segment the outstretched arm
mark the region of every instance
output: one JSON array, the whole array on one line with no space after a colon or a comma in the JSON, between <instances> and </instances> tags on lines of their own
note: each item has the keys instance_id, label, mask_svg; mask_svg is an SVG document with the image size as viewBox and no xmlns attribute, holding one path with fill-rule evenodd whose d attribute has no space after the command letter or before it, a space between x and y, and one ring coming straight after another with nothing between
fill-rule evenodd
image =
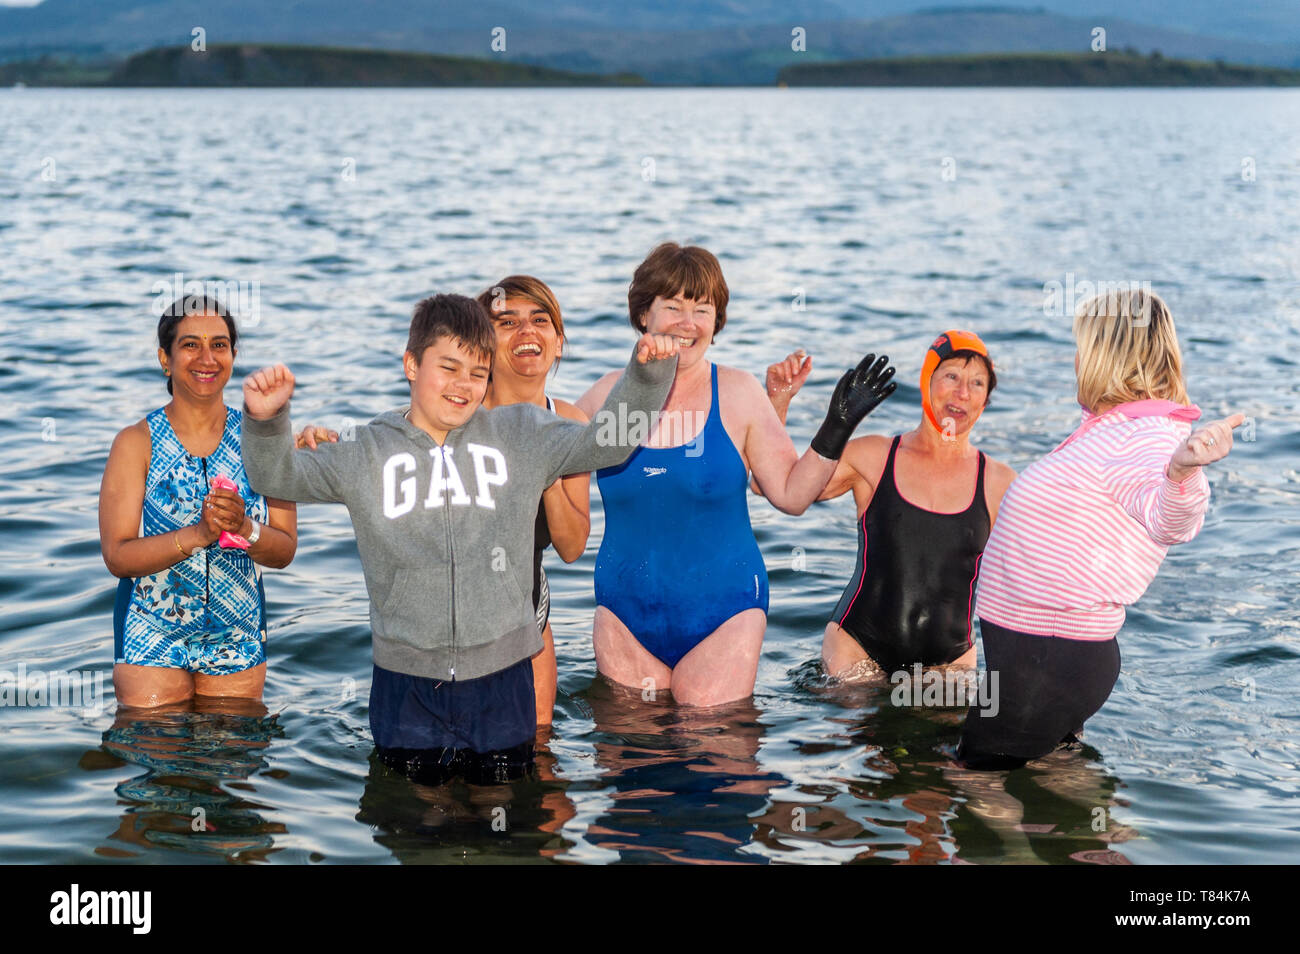
<instances>
[{"instance_id":1,"label":"outstretched arm","mask_svg":"<svg viewBox=\"0 0 1300 954\"><path fill-rule=\"evenodd\" d=\"M755 408L744 441L745 457L751 469L753 486L778 509L786 513L801 514L818 497L835 471L839 461L822 457L810 448L799 456L776 411L758 392L757 380L745 374L746 390L745 403Z\"/></svg>"},{"instance_id":2,"label":"outstretched arm","mask_svg":"<svg viewBox=\"0 0 1300 954\"><path fill-rule=\"evenodd\" d=\"M341 460L350 444L325 444L315 451L295 451L289 416L289 403L294 387L294 377L286 366L279 364L254 372L244 380L245 407L241 435L245 469L254 489L266 496L297 502L342 502Z\"/></svg>"},{"instance_id":3,"label":"outstretched arm","mask_svg":"<svg viewBox=\"0 0 1300 954\"><path fill-rule=\"evenodd\" d=\"M1112 493L1127 513L1142 524L1153 541L1163 547L1186 542L1194 538L1203 524L1210 497L1210 489L1202 467L1228 456L1233 444L1232 430L1244 422L1244 415L1235 414L1228 418L1212 422L1194 431L1167 456L1158 445L1142 448L1132 459L1108 474Z\"/></svg>"},{"instance_id":4,"label":"outstretched arm","mask_svg":"<svg viewBox=\"0 0 1300 954\"><path fill-rule=\"evenodd\" d=\"M674 336L645 334L638 341L628 365L589 424L581 427L570 421L555 421L542 437L550 451L551 468L547 481L548 485L560 476L593 471L623 463L637 447L628 441L631 422L643 415L648 424L661 409L672 386L676 369L679 344Z\"/></svg>"},{"instance_id":5,"label":"outstretched arm","mask_svg":"<svg viewBox=\"0 0 1300 954\"><path fill-rule=\"evenodd\" d=\"M1169 479L1175 483L1181 483L1202 467L1226 457L1233 447L1233 430L1244 423L1245 417L1239 412L1226 418L1214 421L1194 430L1175 450L1170 459L1166 472Z\"/></svg>"},{"instance_id":6,"label":"outstretched arm","mask_svg":"<svg viewBox=\"0 0 1300 954\"><path fill-rule=\"evenodd\" d=\"M832 397L827 415L807 452L795 461L793 446L776 411L766 401L754 401L756 411L746 436L746 453L757 487L776 507L786 513L800 514L823 493L836 470L852 432L864 417L895 390L894 369L888 366L888 357L869 354L856 367L842 376ZM839 482L847 489L852 482L846 473Z\"/></svg>"},{"instance_id":7,"label":"outstretched arm","mask_svg":"<svg viewBox=\"0 0 1300 954\"><path fill-rule=\"evenodd\" d=\"M765 388L767 396L783 428L786 424L789 407L793 398L803 386L812 369L812 358L800 348L782 361L769 366L766 375ZM817 500L830 500L842 495L851 488L859 475L849 462L847 452L838 462L830 479L818 496ZM750 487L756 494L764 495L755 476L751 476Z\"/></svg>"}]
</instances>

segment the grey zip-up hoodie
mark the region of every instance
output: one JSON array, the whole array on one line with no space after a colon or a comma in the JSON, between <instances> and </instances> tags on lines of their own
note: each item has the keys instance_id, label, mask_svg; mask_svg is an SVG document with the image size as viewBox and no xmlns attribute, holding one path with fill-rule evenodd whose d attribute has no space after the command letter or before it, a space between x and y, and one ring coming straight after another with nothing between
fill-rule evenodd
<instances>
[{"instance_id":1,"label":"grey zip-up hoodie","mask_svg":"<svg viewBox=\"0 0 1300 954\"><path fill-rule=\"evenodd\" d=\"M386 412L355 432L355 439L320 445L316 451L294 451L288 404L270 419L257 421L244 412L241 436L244 465L253 489L266 496L305 503L341 502L347 506L355 531L369 599L374 663L389 670L427 678L468 680L499 672L543 648L531 598L534 524L542 492L559 477L622 464L636 447L626 442L628 428L609 425L644 415L653 420L671 389L677 358L640 365L634 357L589 426L570 421L529 403L476 410L466 424L448 433L442 446L404 418L405 408Z\"/></svg>"}]
</instances>

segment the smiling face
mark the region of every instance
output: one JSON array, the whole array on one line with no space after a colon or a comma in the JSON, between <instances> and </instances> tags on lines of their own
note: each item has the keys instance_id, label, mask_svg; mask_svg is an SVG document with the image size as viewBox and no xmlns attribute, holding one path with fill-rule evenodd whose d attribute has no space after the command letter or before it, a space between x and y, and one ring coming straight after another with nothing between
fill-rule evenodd
<instances>
[{"instance_id":1,"label":"smiling face","mask_svg":"<svg viewBox=\"0 0 1300 954\"><path fill-rule=\"evenodd\" d=\"M169 351L158 348L159 363L171 376L174 395L201 400L219 399L231 375L236 351L232 345L230 332L226 320L214 313L186 316L176 327L176 334Z\"/></svg>"},{"instance_id":2,"label":"smiling face","mask_svg":"<svg viewBox=\"0 0 1300 954\"><path fill-rule=\"evenodd\" d=\"M409 350L403 357L404 370L411 385L411 423L428 433L441 444L449 431L465 424L480 405L486 393L491 366L490 356L473 352L451 336L441 336L425 349L419 361Z\"/></svg>"},{"instance_id":3,"label":"smiling face","mask_svg":"<svg viewBox=\"0 0 1300 954\"><path fill-rule=\"evenodd\" d=\"M644 325L647 332L653 334L665 334L677 337L680 345L678 370L691 366L702 359L711 342L716 323L716 312L713 304L706 300L692 300L679 293L671 297L656 296L645 314Z\"/></svg>"},{"instance_id":4,"label":"smiling face","mask_svg":"<svg viewBox=\"0 0 1300 954\"><path fill-rule=\"evenodd\" d=\"M960 435L969 431L982 413L987 403L989 394L989 376L986 365L978 358L954 357L941 362L931 376L929 390L930 405L936 418L946 426L946 419L952 418L954 435Z\"/></svg>"},{"instance_id":5,"label":"smiling face","mask_svg":"<svg viewBox=\"0 0 1300 954\"><path fill-rule=\"evenodd\" d=\"M561 353L563 340L560 336L551 315L537 302L524 298L507 298L491 316L497 342L494 374L511 374L524 378L534 378L548 373Z\"/></svg>"}]
</instances>

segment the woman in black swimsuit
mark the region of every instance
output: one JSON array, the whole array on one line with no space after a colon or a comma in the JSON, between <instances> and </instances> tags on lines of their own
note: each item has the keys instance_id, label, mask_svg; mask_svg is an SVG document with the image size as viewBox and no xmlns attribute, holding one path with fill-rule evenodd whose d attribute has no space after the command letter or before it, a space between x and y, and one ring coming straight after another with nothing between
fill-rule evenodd
<instances>
[{"instance_id":1,"label":"woman in black swimsuit","mask_svg":"<svg viewBox=\"0 0 1300 954\"><path fill-rule=\"evenodd\" d=\"M533 403L565 418L586 424L588 417L569 402L552 398L546 394L547 376L556 368L566 342L562 315L556 296L544 282L528 275L511 275L480 294L477 301L489 312L497 338L497 349L491 382L482 405L486 408L517 403ZM545 648L532 658L538 725L551 725L557 692L557 665L553 632L550 622L550 590L542 563L543 552L552 545L565 563L575 562L584 552L590 530L588 473L563 477L547 488L540 500L534 526L533 602Z\"/></svg>"},{"instance_id":2,"label":"woman in black swimsuit","mask_svg":"<svg viewBox=\"0 0 1300 954\"><path fill-rule=\"evenodd\" d=\"M976 654L971 626L971 608L980 557L1001 500L1016 472L972 447L968 437L996 385L993 363L983 342L971 332L950 331L939 336L927 352L921 375L923 418L915 430L897 436L869 435L851 440L820 500L833 499L852 489L858 512L858 562L824 634L822 657L827 674L843 679L872 678L914 665L974 667ZM811 371L811 359L798 352L767 370L767 393L783 422L791 400Z\"/></svg>"}]
</instances>

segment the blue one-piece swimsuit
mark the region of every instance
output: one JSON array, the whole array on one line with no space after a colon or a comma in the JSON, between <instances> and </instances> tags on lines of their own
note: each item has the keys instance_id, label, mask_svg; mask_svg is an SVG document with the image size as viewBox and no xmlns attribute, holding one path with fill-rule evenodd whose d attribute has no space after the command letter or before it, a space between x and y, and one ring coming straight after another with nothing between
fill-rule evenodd
<instances>
[{"instance_id":1,"label":"blue one-piece swimsuit","mask_svg":"<svg viewBox=\"0 0 1300 954\"><path fill-rule=\"evenodd\" d=\"M623 465L596 472L605 514L605 533L597 557L594 580L596 603L612 611L648 651L670 668L728 619L751 607L767 612L769 594L766 570L748 519L748 473L722 422L719 405L717 367L711 367L712 400L705 428L693 442L670 448L639 447Z\"/></svg>"}]
</instances>

